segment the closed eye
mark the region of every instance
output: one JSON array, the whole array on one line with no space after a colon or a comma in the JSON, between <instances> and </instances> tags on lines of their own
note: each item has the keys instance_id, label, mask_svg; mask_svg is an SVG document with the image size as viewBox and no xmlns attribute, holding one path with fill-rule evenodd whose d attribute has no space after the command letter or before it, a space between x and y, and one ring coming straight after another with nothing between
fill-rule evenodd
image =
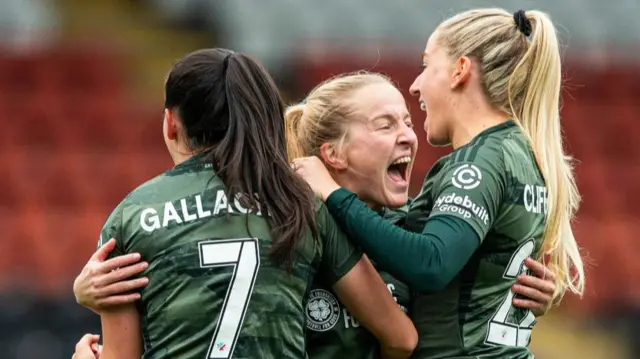
<instances>
[{"instance_id":1,"label":"closed eye","mask_svg":"<svg viewBox=\"0 0 640 359\"><path fill-rule=\"evenodd\" d=\"M389 117L385 115L384 117L378 118L374 121L375 129L378 130L387 130L392 129L395 125L395 120L390 119Z\"/></svg>"}]
</instances>

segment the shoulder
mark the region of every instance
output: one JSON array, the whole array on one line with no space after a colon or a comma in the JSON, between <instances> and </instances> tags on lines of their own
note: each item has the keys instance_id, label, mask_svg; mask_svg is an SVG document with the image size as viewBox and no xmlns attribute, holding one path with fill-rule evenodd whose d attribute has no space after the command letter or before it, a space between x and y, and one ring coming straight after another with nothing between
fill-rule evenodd
<instances>
[{"instance_id":1,"label":"shoulder","mask_svg":"<svg viewBox=\"0 0 640 359\"><path fill-rule=\"evenodd\" d=\"M448 154L437 159L435 163L431 166L426 175L423 185L423 191L426 186L435 179L442 171L442 170L447 168L456 152L455 151Z\"/></svg>"},{"instance_id":2,"label":"shoulder","mask_svg":"<svg viewBox=\"0 0 640 359\"><path fill-rule=\"evenodd\" d=\"M319 199L316 198L314 205L315 207L315 211L317 224L320 231L326 224L331 224L333 220L327 207L325 203Z\"/></svg>"},{"instance_id":3,"label":"shoulder","mask_svg":"<svg viewBox=\"0 0 640 359\"><path fill-rule=\"evenodd\" d=\"M127 221L127 216L131 214L131 209L145 203L149 203L151 197L153 193L160 193L165 192L157 189L157 184L161 182L165 174L161 174L146 182L136 188L127 194L111 212L108 216L102 229L117 228L119 232Z\"/></svg>"},{"instance_id":4,"label":"shoulder","mask_svg":"<svg viewBox=\"0 0 640 359\"><path fill-rule=\"evenodd\" d=\"M163 192L164 187L169 185L169 175L170 171L168 171L148 180L137 187L130 192L124 200L131 204L136 203L142 203L146 202L152 197L156 194Z\"/></svg>"},{"instance_id":5,"label":"shoulder","mask_svg":"<svg viewBox=\"0 0 640 359\"><path fill-rule=\"evenodd\" d=\"M502 162L504 158L503 145L505 138L498 136L483 136L473 140L468 144L456 150L449 155L447 163L449 166L464 163L480 163L480 164L488 162Z\"/></svg>"},{"instance_id":6,"label":"shoulder","mask_svg":"<svg viewBox=\"0 0 640 359\"><path fill-rule=\"evenodd\" d=\"M508 134L499 133L478 137L468 144L457 149L448 156L443 168L439 171L433 187L441 190L450 186L460 190L468 190L481 191L488 190L492 191L506 188L508 184L510 160L506 160L508 156L504 149L504 141L508 139Z\"/></svg>"},{"instance_id":7,"label":"shoulder","mask_svg":"<svg viewBox=\"0 0 640 359\"><path fill-rule=\"evenodd\" d=\"M512 151L514 140L514 133L520 129L515 129L511 131L503 131L482 136L476 138L468 144L452 152L447 159L446 167L449 170L444 172L463 177L469 175L481 178L485 175L496 177L502 177L512 161L513 156Z\"/></svg>"},{"instance_id":8,"label":"shoulder","mask_svg":"<svg viewBox=\"0 0 640 359\"><path fill-rule=\"evenodd\" d=\"M112 226L117 224L121 224L123 220L123 213L126 207L130 205L130 199L131 193L129 193L124 199L120 201L118 205L111 211L107 218L105 222L104 227Z\"/></svg>"},{"instance_id":9,"label":"shoulder","mask_svg":"<svg viewBox=\"0 0 640 359\"><path fill-rule=\"evenodd\" d=\"M316 220L317 231L319 238L314 242L317 249L321 255L324 250L324 242L333 237L338 230L338 226L337 224L331 215L325 203L319 199L316 199L314 204L315 208Z\"/></svg>"}]
</instances>

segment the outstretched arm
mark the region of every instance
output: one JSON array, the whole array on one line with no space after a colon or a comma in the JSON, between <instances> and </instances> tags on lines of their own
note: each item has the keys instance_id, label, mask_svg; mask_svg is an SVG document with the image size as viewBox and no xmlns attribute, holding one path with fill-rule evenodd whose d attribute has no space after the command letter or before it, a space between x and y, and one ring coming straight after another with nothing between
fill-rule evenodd
<instances>
[{"instance_id":1,"label":"outstretched arm","mask_svg":"<svg viewBox=\"0 0 640 359\"><path fill-rule=\"evenodd\" d=\"M331 193L326 205L332 213L337 214L335 218L355 242L361 245L364 251L382 268L405 282L411 287L419 291L434 292L442 290L459 272L471 257L480 244L478 236L468 224L456 218L447 216L439 216L428 221L422 233L414 233L403 229L383 220L352 193L343 188Z\"/></svg>"}]
</instances>

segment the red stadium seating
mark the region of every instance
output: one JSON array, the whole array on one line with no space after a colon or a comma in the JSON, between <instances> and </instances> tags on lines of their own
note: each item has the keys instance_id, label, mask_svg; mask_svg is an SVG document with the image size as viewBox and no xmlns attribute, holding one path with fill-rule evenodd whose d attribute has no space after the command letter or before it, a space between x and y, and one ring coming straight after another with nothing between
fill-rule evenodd
<instances>
[{"instance_id":1,"label":"red stadium seating","mask_svg":"<svg viewBox=\"0 0 640 359\"><path fill-rule=\"evenodd\" d=\"M116 55L84 49L64 47L40 54L0 58L0 112L9 115L0 124L1 154L5 162L5 173L0 180L0 224L4 230L0 247L0 274L0 285L15 281L19 276L32 276L40 289L47 291L67 291L73 278L95 248L101 226L111 210L136 186L169 168L171 163L161 139L161 115L142 112L127 101L123 80L125 76Z\"/></svg>"},{"instance_id":2,"label":"red stadium seating","mask_svg":"<svg viewBox=\"0 0 640 359\"><path fill-rule=\"evenodd\" d=\"M0 153L5 161L5 175L0 178L0 225L3 230L3 239L0 243L0 273L19 275L35 275L42 279L40 289L68 288L73 278L95 247L100 227L110 211L133 188L171 166L161 138L161 111L143 111L127 101L123 79L127 76L117 56L87 50L65 49L43 54L15 58L0 57L0 113L10 114L0 125ZM640 193L635 190L640 180L640 166L633 161L640 153L640 131L636 130L636 118L640 117L640 103L636 99L640 89L640 71L636 68L614 68L597 71L579 64L568 64L565 78L569 79L562 111L565 137L570 151L578 160L576 171L583 202L575 228L578 240L595 264L589 267L587 295L583 301L568 300L573 308L597 311L632 293L640 272L639 251L633 244L640 225L636 219ZM392 59L380 62L373 70L386 73L394 79L408 99L421 145L412 178L412 192L417 193L426 172L435 160L449 149L434 149L425 144L422 126L424 115L408 96L408 88L418 71L413 59ZM322 63L302 61L297 66L299 88L306 92L319 82L333 75L372 66L347 58L333 57ZM8 282L13 275L0 277L0 284Z\"/></svg>"}]
</instances>

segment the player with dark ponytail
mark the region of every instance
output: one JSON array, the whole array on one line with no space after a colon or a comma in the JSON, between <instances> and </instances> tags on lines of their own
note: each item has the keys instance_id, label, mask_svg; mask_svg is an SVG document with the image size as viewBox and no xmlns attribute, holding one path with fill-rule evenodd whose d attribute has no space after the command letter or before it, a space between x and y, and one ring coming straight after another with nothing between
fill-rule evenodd
<instances>
[{"instance_id":1,"label":"player with dark ponytail","mask_svg":"<svg viewBox=\"0 0 640 359\"><path fill-rule=\"evenodd\" d=\"M364 325L374 331L386 333L383 345L390 356L408 357L417 341L415 328L389 295L385 285L365 256L345 238L322 203L315 200L308 186L294 175L287 161L284 125L284 107L275 84L265 69L246 55L223 49L206 49L190 54L175 64L166 80L163 131L167 147L176 166L134 190L112 212L102 230L99 247L106 243L114 248L112 256L137 253L150 265L143 274L149 281L137 302L94 309L101 315L103 342L100 359L154 357L194 359L211 358L305 358L304 304L312 279L330 284L340 299ZM77 281L74 290L80 290L81 281Z\"/></svg>"}]
</instances>

